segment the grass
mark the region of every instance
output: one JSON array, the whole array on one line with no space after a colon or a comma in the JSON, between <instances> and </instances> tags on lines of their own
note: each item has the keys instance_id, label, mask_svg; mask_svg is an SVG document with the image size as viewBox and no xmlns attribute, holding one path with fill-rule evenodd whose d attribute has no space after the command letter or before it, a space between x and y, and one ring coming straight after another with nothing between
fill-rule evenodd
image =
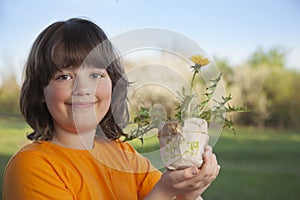
<instances>
[{"instance_id":1,"label":"grass","mask_svg":"<svg viewBox=\"0 0 300 200\"><path fill-rule=\"evenodd\" d=\"M204 199L213 200L251 200L255 199L268 200L278 200L276 199L294 200L299 199L300 195L299 187L300 185L300 134L294 131L265 129L261 130L253 128L238 128L236 135L229 132L224 131L218 142L214 148L214 152L217 154L218 160L221 166L221 172L217 179L212 184L203 196ZM158 141L156 137L149 137L143 146L138 140L132 142L138 151L146 153L151 151L156 152L158 148ZM152 160L156 160L158 158L148 157Z\"/></svg>"},{"instance_id":2,"label":"grass","mask_svg":"<svg viewBox=\"0 0 300 200\"><path fill-rule=\"evenodd\" d=\"M272 199L284 199L288 200L299 199L300 195L299 187L300 185L300 133L282 131L249 129L241 129L237 135L232 135L225 133L218 142L215 148L217 154L222 168L221 174L211 186L205 194L206 199L245 199L261 199L265 200Z\"/></svg>"},{"instance_id":3,"label":"grass","mask_svg":"<svg viewBox=\"0 0 300 200\"><path fill-rule=\"evenodd\" d=\"M31 129L24 122L17 118L5 119L1 119L0 117L0 155L11 156L12 154L16 152L16 150L26 143L27 143L26 134L26 133L30 132Z\"/></svg>"},{"instance_id":4,"label":"grass","mask_svg":"<svg viewBox=\"0 0 300 200\"><path fill-rule=\"evenodd\" d=\"M268 200L270 199L275 200L279 199L292 200L299 199L300 195L299 187L300 185L300 132L283 130L260 130L253 128L238 128L236 135L225 131L219 139L218 142L214 148L214 152L217 154L218 160L222 168L220 174L205 193L202 197L209 200L249 200L257 199ZM22 145L26 144L25 134L30 131L24 122L14 119L8 120L0 119L0 185L2 190L2 179L5 166L12 154L16 152ZM146 139L143 146L138 139L130 142L137 150L154 161L154 165L160 168L161 164L157 137L155 135Z\"/></svg>"}]
</instances>

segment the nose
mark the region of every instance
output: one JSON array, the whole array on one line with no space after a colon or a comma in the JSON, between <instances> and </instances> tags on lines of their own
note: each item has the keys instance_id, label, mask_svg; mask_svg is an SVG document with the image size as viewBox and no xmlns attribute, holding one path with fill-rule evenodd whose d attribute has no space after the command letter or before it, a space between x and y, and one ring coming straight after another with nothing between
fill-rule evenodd
<instances>
[{"instance_id":1,"label":"nose","mask_svg":"<svg viewBox=\"0 0 300 200\"><path fill-rule=\"evenodd\" d=\"M88 80L83 78L84 77L77 76L77 77L74 82L73 87L72 94L76 96L90 95L91 94L92 86L90 85Z\"/></svg>"}]
</instances>

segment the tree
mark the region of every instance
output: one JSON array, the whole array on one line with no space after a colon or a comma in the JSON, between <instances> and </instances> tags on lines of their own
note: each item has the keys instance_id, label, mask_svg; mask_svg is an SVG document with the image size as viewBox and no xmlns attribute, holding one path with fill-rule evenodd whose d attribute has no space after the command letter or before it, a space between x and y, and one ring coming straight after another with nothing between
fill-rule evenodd
<instances>
[{"instance_id":1,"label":"tree","mask_svg":"<svg viewBox=\"0 0 300 200\"><path fill-rule=\"evenodd\" d=\"M222 77L225 82L226 86L228 86L229 87L232 83L233 85L234 77L234 72L233 67L232 67L227 59L223 58L214 57L214 61L217 67L220 71L222 73Z\"/></svg>"},{"instance_id":2,"label":"tree","mask_svg":"<svg viewBox=\"0 0 300 200\"><path fill-rule=\"evenodd\" d=\"M279 68L283 69L285 67L286 59L286 52L283 50L279 48L273 48L267 51L265 51L261 48L260 48L250 56L249 63L253 68L256 68L261 66L265 66L273 68Z\"/></svg>"},{"instance_id":3,"label":"tree","mask_svg":"<svg viewBox=\"0 0 300 200\"><path fill-rule=\"evenodd\" d=\"M233 99L233 103L237 105L241 105L249 107L250 113L239 113L235 114L234 118L237 123L245 125L254 125L258 126L262 128L264 127L266 122L270 116L270 103L266 95L264 88L265 81L269 74L269 70L266 67L254 69L248 65L244 65L234 68L234 76L235 78L233 84L229 89L232 93Z\"/></svg>"},{"instance_id":4,"label":"tree","mask_svg":"<svg viewBox=\"0 0 300 200\"><path fill-rule=\"evenodd\" d=\"M283 69L272 69L271 73L266 82L265 87L266 94L271 103L270 112L271 110L271 116L268 122L270 125L275 126L279 128L288 127L294 127L298 126L300 113L300 97L299 92L300 86L299 82L300 74L295 71Z\"/></svg>"},{"instance_id":5,"label":"tree","mask_svg":"<svg viewBox=\"0 0 300 200\"><path fill-rule=\"evenodd\" d=\"M240 92L240 99L243 105L248 106L253 111L251 115L244 115L244 122L252 122L262 127L265 125L274 126L281 128L286 127L297 127L299 122L300 106L300 97L299 92L300 84L298 83L299 77L299 72L286 69L285 66L286 56L286 52L278 48L275 48L265 51L261 48L252 54L247 65L237 68L234 75L236 81L234 85L235 90Z\"/></svg>"},{"instance_id":6,"label":"tree","mask_svg":"<svg viewBox=\"0 0 300 200\"><path fill-rule=\"evenodd\" d=\"M20 114L19 109L19 104L20 88L17 81L17 77L16 74L12 73L11 74L4 76L2 73L2 82L0 86L0 115L18 115Z\"/></svg>"}]
</instances>

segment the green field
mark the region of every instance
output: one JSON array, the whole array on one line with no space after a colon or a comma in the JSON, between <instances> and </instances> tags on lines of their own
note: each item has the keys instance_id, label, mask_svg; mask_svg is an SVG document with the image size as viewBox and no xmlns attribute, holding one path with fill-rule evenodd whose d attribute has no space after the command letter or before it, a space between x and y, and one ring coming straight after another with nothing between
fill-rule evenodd
<instances>
[{"instance_id":1,"label":"green field","mask_svg":"<svg viewBox=\"0 0 300 200\"><path fill-rule=\"evenodd\" d=\"M295 131L273 130L261 130L249 128L238 128L237 133L235 135L230 132L224 132L220 138L214 149L222 168L219 176L204 194L203 197L208 200L251 200L255 199L264 200L293 200L300 199L300 132ZM0 120L0 185L2 189L3 172L6 164L13 153L23 145L27 143L25 136L30 129L22 122L18 120ZM152 152L158 148L156 136L146 140L143 147L138 140L131 143L141 152Z\"/></svg>"}]
</instances>

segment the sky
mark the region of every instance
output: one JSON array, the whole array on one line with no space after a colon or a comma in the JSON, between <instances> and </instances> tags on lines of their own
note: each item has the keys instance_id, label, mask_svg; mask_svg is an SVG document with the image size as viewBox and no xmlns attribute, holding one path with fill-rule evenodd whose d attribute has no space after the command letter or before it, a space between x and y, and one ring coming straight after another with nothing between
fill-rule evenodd
<instances>
[{"instance_id":1,"label":"sky","mask_svg":"<svg viewBox=\"0 0 300 200\"><path fill-rule=\"evenodd\" d=\"M72 0L0 0L0 73L11 71L20 72L23 66L33 41L42 30L52 23L59 20L65 20L71 17L86 17L97 23L109 36L113 37L121 33L142 28L159 28L171 30L187 36L203 47L209 55L228 60L231 65L237 65L246 61L258 48L262 48L266 51L272 48L280 48L287 52L287 67L293 69L300 70L300 1L296 0L246 0L242 1L232 0L211 0L207 1L197 0L181 0L175 1L163 0Z\"/></svg>"}]
</instances>

